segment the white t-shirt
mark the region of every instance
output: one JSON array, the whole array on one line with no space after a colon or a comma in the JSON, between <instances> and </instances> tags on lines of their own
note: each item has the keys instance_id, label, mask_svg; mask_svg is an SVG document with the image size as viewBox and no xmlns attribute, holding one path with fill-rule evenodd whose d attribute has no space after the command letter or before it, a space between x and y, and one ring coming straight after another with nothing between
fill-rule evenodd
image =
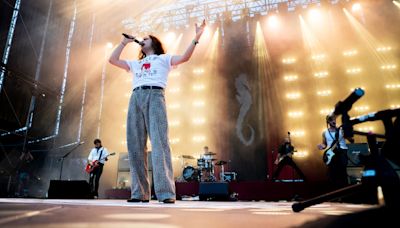
<instances>
[{"instance_id":1,"label":"white t-shirt","mask_svg":"<svg viewBox=\"0 0 400 228\"><path fill-rule=\"evenodd\" d=\"M328 149L331 146L336 137L336 132L334 131L329 131L327 128L324 133ZM343 135L343 131L341 130L339 130L339 137L338 139L340 148L343 149L348 149L346 142Z\"/></svg>"},{"instance_id":2,"label":"white t-shirt","mask_svg":"<svg viewBox=\"0 0 400 228\"><path fill-rule=\"evenodd\" d=\"M130 72L132 73L133 77L133 89L140 86L157 86L165 88L167 84L168 74L172 68L171 64L171 60L172 56L168 54L163 54L159 55L151 55L147 56L143 59L139 60L131 60L126 62L130 68Z\"/></svg>"},{"instance_id":3,"label":"white t-shirt","mask_svg":"<svg viewBox=\"0 0 400 228\"><path fill-rule=\"evenodd\" d=\"M98 150L97 148L93 148L90 153L88 157L88 160L92 162L96 160L100 160L98 161L103 164L105 163L105 160L109 154L107 149L103 147L102 147ZM101 153L101 157L100 159L100 155ZM103 151L102 153L100 152Z\"/></svg>"}]
</instances>

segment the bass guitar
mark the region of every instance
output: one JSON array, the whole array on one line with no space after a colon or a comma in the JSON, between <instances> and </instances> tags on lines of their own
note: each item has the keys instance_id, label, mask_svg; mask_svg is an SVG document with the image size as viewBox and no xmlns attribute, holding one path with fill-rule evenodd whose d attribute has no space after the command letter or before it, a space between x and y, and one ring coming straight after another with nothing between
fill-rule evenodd
<instances>
[{"instance_id":1,"label":"bass guitar","mask_svg":"<svg viewBox=\"0 0 400 228\"><path fill-rule=\"evenodd\" d=\"M86 165L85 170L88 173L94 172L92 171L94 170L100 165L99 162L100 164L99 160L95 160L90 163ZM112 153L108 155L107 155L106 159L107 158L109 157L107 156L112 156L116 154L114 151L113 153Z\"/></svg>"}]
</instances>

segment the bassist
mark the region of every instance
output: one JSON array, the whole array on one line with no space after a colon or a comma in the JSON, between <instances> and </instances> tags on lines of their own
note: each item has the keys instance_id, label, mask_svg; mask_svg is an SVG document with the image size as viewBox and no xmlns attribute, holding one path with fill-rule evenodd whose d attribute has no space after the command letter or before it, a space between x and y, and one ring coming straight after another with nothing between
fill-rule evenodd
<instances>
[{"instance_id":1,"label":"bassist","mask_svg":"<svg viewBox=\"0 0 400 228\"><path fill-rule=\"evenodd\" d=\"M343 130L336 127L336 117L329 114L326 118L327 128L322 135L322 143L317 146L319 150L325 150L324 158L324 162L328 165L328 176L334 188L340 188L344 187L348 185L347 166L347 150L348 150L343 134Z\"/></svg>"},{"instance_id":2,"label":"bassist","mask_svg":"<svg viewBox=\"0 0 400 228\"><path fill-rule=\"evenodd\" d=\"M88 157L88 164L95 168L90 172L90 178L89 183L91 191L94 197L94 198L98 198L98 194L99 182L101 175L103 171L103 167L106 160L107 162L107 158L109 155L107 149L102 146L101 141L100 139L95 139L94 142L95 147L92 149Z\"/></svg>"}]
</instances>

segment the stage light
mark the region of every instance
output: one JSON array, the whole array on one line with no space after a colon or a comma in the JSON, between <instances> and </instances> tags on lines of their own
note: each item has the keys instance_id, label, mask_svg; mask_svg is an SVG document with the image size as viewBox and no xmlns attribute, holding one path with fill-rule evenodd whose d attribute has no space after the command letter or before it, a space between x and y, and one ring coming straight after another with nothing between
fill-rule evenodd
<instances>
[{"instance_id":1,"label":"stage light","mask_svg":"<svg viewBox=\"0 0 400 228\"><path fill-rule=\"evenodd\" d=\"M365 92L366 88L365 90L366 87L362 86L356 86L358 87L350 88L350 92L353 92L355 89L360 88L364 90Z\"/></svg>"},{"instance_id":2,"label":"stage light","mask_svg":"<svg viewBox=\"0 0 400 228\"><path fill-rule=\"evenodd\" d=\"M168 45L169 45L173 44L176 40L176 34L173 32L168 32L165 37L165 41L164 42Z\"/></svg>"},{"instance_id":3,"label":"stage light","mask_svg":"<svg viewBox=\"0 0 400 228\"><path fill-rule=\"evenodd\" d=\"M195 101L191 104L195 107L201 107L205 106L205 102L201 100L197 100L199 101Z\"/></svg>"},{"instance_id":4,"label":"stage light","mask_svg":"<svg viewBox=\"0 0 400 228\"><path fill-rule=\"evenodd\" d=\"M173 103L175 104L170 104L166 106L170 109L178 109L182 106L178 103Z\"/></svg>"},{"instance_id":5,"label":"stage light","mask_svg":"<svg viewBox=\"0 0 400 228\"><path fill-rule=\"evenodd\" d=\"M129 92L127 93L125 93L125 97L130 97L131 95L131 93Z\"/></svg>"},{"instance_id":6,"label":"stage light","mask_svg":"<svg viewBox=\"0 0 400 228\"><path fill-rule=\"evenodd\" d=\"M318 78L324 78L328 76L330 74L326 71L320 71L322 72L318 72L314 73L314 76Z\"/></svg>"},{"instance_id":7,"label":"stage light","mask_svg":"<svg viewBox=\"0 0 400 228\"><path fill-rule=\"evenodd\" d=\"M195 91L200 91L205 89L205 88L204 84L196 84L192 86L192 89Z\"/></svg>"},{"instance_id":8,"label":"stage light","mask_svg":"<svg viewBox=\"0 0 400 228\"><path fill-rule=\"evenodd\" d=\"M178 120L172 120L170 121L169 122L169 126L174 127L180 126L181 122Z\"/></svg>"},{"instance_id":9,"label":"stage light","mask_svg":"<svg viewBox=\"0 0 400 228\"><path fill-rule=\"evenodd\" d=\"M170 93L171 93L175 94L180 92L180 88L178 87L174 88L172 88L167 91Z\"/></svg>"},{"instance_id":10,"label":"stage light","mask_svg":"<svg viewBox=\"0 0 400 228\"><path fill-rule=\"evenodd\" d=\"M359 3L354 3L352 6L352 11L354 12L358 12L362 10L362 5Z\"/></svg>"},{"instance_id":11,"label":"stage light","mask_svg":"<svg viewBox=\"0 0 400 228\"><path fill-rule=\"evenodd\" d=\"M321 115L327 115L331 113L332 113L333 109L321 109L320 112Z\"/></svg>"},{"instance_id":12,"label":"stage light","mask_svg":"<svg viewBox=\"0 0 400 228\"><path fill-rule=\"evenodd\" d=\"M400 104L394 104L390 105L391 109L395 109L400 108Z\"/></svg>"},{"instance_id":13,"label":"stage light","mask_svg":"<svg viewBox=\"0 0 400 228\"><path fill-rule=\"evenodd\" d=\"M355 111L360 112L364 112L368 110L369 110L369 106L358 106L354 108Z\"/></svg>"},{"instance_id":14,"label":"stage light","mask_svg":"<svg viewBox=\"0 0 400 228\"><path fill-rule=\"evenodd\" d=\"M106 47L109 49L113 48L113 44L111 42L107 42Z\"/></svg>"},{"instance_id":15,"label":"stage light","mask_svg":"<svg viewBox=\"0 0 400 228\"><path fill-rule=\"evenodd\" d=\"M299 158L304 158L308 156L309 155L308 151L304 150L299 150L293 154L294 157Z\"/></svg>"},{"instance_id":16,"label":"stage light","mask_svg":"<svg viewBox=\"0 0 400 228\"><path fill-rule=\"evenodd\" d=\"M174 78L178 77L182 74L178 71L174 72L171 72L169 75L169 77Z\"/></svg>"},{"instance_id":17,"label":"stage light","mask_svg":"<svg viewBox=\"0 0 400 228\"><path fill-rule=\"evenodd\" d=\"M357 74L361 72L361 68L349 68L351 69L347 69L346 72L346 73L351 74Z\"/></svg>"},{"instance_id":18,"label":"stage light","mask_svg":"<svg viewBox=\"0 0 400 228\"><path fill-rule=\"evenodd\" d=\"M400 84L388 84L384 86L386 87L384 88L391 89L399 89L400 88Z\"/></svg>"},{"instance_id":19,"label":"stage light","mask_svg":"<svg viewBox=\"0 0 400 228\"><path fill-rule=\"evenodd\" d=\"M332 91L331 93L331 90L323 90L321 91L317 91L317 95L320 96L327 96L331 95Z\"/></svg>"},{"instance_id":20,"label":"stage light","mask_svg":"<svg viewBox=\"0 0 400 228\"><path fill-rule=\"evenodd\" d=\"M324 54L316 54L318 55L313 55L311 58L316 61L323 61L326 57L326 55Z\"/></svg>"},{"instance_id":21,"label":"stage light","mask_svg":"<svg viewBox=\"0 0 400 228\"><path fill-rule=\"evenodd\" d=\"M286 75L288 76L284 76L284 80L286 81L290 81L288 82L293 81L294 81L298 80L298 76L296 75Z\"/></svg>"},{"instance_id":22,"label":"stage light","mask_svg":"<svg viewBox=\"0 0 400 228\"><path fill-rule=\"evenodd\" d=\"M123 112L126 113L128 112L128 109L123 109Z\"/></svg>"},{"instance_id":23,"label":"stage light","mask_svg":"<svg viewBox=\"0 0 400 228\"><path fill-rule=\"evenodd\" d=\"M196 125L201 125L205 123L206 121L206 119L201 117L196 118L192 119L192 123Z\"/></svg>"},{"instance_id":24,"label":"stage light","mask_svg":"<svg viewBox=\"0 0 400 228\"><path fill-rule=\"evenodd\" d=\"M195 68L193 71L194 74L196 75L200 75L204 73L204 69L202 68Z\"/></svg>"},{"instance_id":25,"label":"stage light","mask_svg":"<svg viewBox=\"0 0 400 228\"><path fill-rule=\"evenodd\" d=\"M322 14L320 10L318 9L317 9L313 8L315 9L310 9L308 13L308 17L310 21L317 22L321 21L322 18Z\"/></svg>"},{"instance_id":26,"label":"stage light","mask_svg":"<svg viewBox=\"0 0 400 228\"><path fill-rule=\"evenodd\" d=\"M126 128L126 124L124 124L121 126L125 129Z\"/></svg>"},{"instance_id":27,"label":"stage light","mask_svg":"<svg viewBox=\"0 0 400 228\"><path fill-rule=\"evenodd\" d=\"M392 47L388 46L384 47L378 47L376 50L379 52L387 52L392 50Z\"/></svg>"},{"instance_id":28,"label":"stage light","mask_svg":"<svg viewBox=\"0 0 400 228\"><path fill-rule=\"evenodd\" d=\"M280 21L277 15L272 15L268 17L267 22L269 27L273 29L275 29L279 27L280 25Z\"/></svg>"},{"instance_id":29,"label":"stage light","mask_svg":"<svg viewBox=\"0 0 400 228\"><path fill-rule=\"evenodd\" d=\"M397 1L393 1L393 2L400 10L400 3Z\"/></svg>"},{"instance_id":30,"label":"stage light","mask_svg":"<svg viewBox=\"0 0 400 228\"><path fill-rule=\"evenodd\" d=\"M371 132L375 129L372 127L369 126L365 127L360 127L356 128L356 130L366 132Z\"/></svg>"},{"instance_id":31,"label":"stage light","mask_svg":"<svg viewBox=\"0 0 400 228\"><path fill-rule=\"evenodd\" d=\"M132 82L133 78L132 77L128 77L125 81L125 82L130 83Z\"/></svg>"},{"instance_id":32,"label":"stage light","mask_svg":"<svg viewBox=\"0 0 400 228\"><path fill-rule=\"evenodd\" d=\"M344 51L343 54L343 56L347 57L354 56L358 54L358 51L356 50L347 50L349 51Z\"/></svg>"},{"instance_id":33,"label":"stage light","mask_svg":"<svg viewBox=\"0 0 400 228\"><path fill-rule=\"evenodd\" d=\"M301 96L301 94L296 92L292 93L285 94L287 95L285 96L289 99L294 99L292 100L296 99L299 99Z\"/></svg>"},{"instance_id":34,"label":"stage light","mask_svg":"<svg viewBox=\"0 0 400 228\"><path fill-rule=\"evenodd\" d=\"M381 68L383 70L393 70L397 68L398 67L394 64L391 64L387 65L382 65Z\"/></svg>"},{"instance_id":35,"label":"stage light","mask_svg":"<svg viewBox=\"0 0 400 228\"><path fill-rule=\"evenodd\" d=\"M290 58L286 58L282 59L282 63L287 64L292 64L296 62L296 59L292 57L288 57Z\"/></svg>"},{"instance_id":36,"label":"stage light","mask_svg":"<svg viewBox=\"0 0 400 228\"><path fill-rule=\"evenodd\" d=\"M127 141L126 140L122 140L121 143L122 145L126 145L127 143Z\"/></svg>"},{"instance_id":37,"label":"stage light","mask_svg":"<svg viewBox=\"0 0 400 228\"><path fill-rule=\"evenodd\" d=\"M199 143L200 142L204 142L206 139L206 137L202 135L196 135L198 136L193 136L192 139L193 141Z\"/></svg>"},{"instance_id":38,"label":"stage light","mask_svg":"<svg viewBox=\"0 0 400 228\"><path fill-rule=\"evenodd\" d=\"M295 131L290 131L292 136L295 137L301 137L305 136L305 131L303 130L293 130Z\"/></svg>"},{"instance_id":39,"label":"stage light","mask_svg":"<svg viewBox=\"0 0 400 228\"><path fill-rule=\"evenodd\" d=\"M169 140L170 144L178 144L180 142L180 138L173 138Z\"/></svg>"},{"instance_id":40,"label":"stage light","mask_svg":"<svg viewBox=\"0 0 400 228\"><path fill-rule=\"evenodd\" d=\"M291 112L288 112L288 116L291 118L298 118L302 117L304 113L300 111L295 111Z\"/></svg>"}]
</instances>

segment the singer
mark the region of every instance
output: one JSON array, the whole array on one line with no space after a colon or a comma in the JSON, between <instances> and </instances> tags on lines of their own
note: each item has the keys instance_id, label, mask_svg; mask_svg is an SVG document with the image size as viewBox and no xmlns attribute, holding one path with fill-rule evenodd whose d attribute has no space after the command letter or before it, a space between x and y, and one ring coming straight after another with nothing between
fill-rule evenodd
<instances>
[{"instance_id":1,"label":"singer","mask_svg":"<svg viewBox=\"0 0 400 228\"><path fill-rule=\"evenodd\" d=\"M124 36L121 42L112 53L109 59L110 63L131 73L133 78L133 89L130 100L129 105L127 121L127 141L131 178L131 198L127 202L149 202L150 198L150 191L147 167L148 167L145 148L148 134L150 138L152 149L152 162L155 191L158 201L165 203L175 203L176 196L171 159L171 155L168 134L168 125L164 92L167 85L168 75L172 67L188 61L191 57L197 45L206 25L205 20L199 25L195 24L195 36L193 40L189 45L183 55L174 55L166 54L164 50L161 42L157 37L150 35L144 37L142 42L139 42L141 49L138 60L121 60L120 55L125 46L134 41L134 36L127 38Z\"/></svg>"}]
</instances>

